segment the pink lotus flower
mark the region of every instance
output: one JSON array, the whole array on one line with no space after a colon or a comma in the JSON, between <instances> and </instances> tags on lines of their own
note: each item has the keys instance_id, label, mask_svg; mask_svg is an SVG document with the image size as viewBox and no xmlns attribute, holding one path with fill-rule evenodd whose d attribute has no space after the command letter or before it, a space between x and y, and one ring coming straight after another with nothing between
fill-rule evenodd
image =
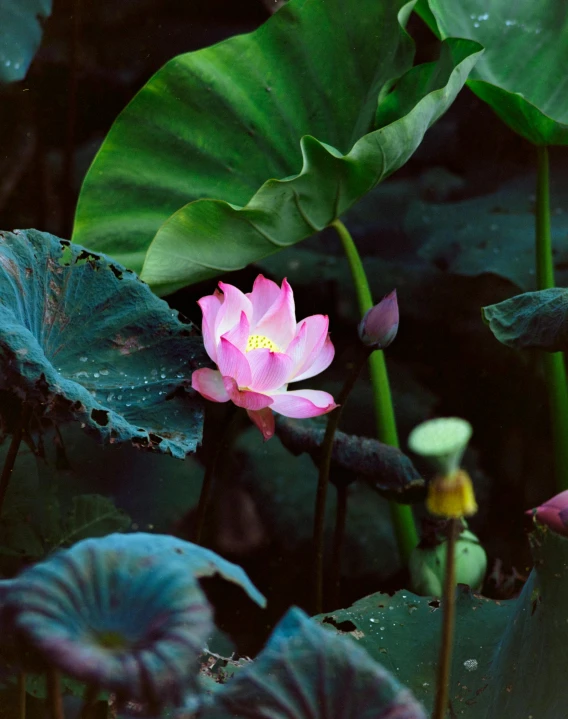
<instances>
[{"instance_id":1,"label":"pink lotus flower","mask_svg":"<svg viewBox=\"0 0 568 719\"><path fill-rule=\"evenodd\" d=\"M535 516L539 523L546 525L551 529L564 536L568 536L568 489L548 500L538 507L534 509L526 511L527 515Z\"/></svg>"},{"instance_id":2,"label":"pink lotus flower","mask_svg":"<svg viewBox=\"0 0 568 719\"><path fill-rule=\"evenodd\" d=\"M277 284L259 274L254 283L252 292L245 294L232 285L220 282L218 291L199 300L203 315L202 329L205 348L209 356L217 366L217 370L205 368L194 371L192 377L192 387L207 399L217 402L231 402L246 409L251 419L268 440L274 433L274 412L293 418L314 417L331 411L337 406L328 392L307 389L287 391L288 384L313 377L327 368L333 359L334 349L328 334L328 316L313 315L296 324L293 291L285 278L280 289Z\"/></svg>"}]
</instances>

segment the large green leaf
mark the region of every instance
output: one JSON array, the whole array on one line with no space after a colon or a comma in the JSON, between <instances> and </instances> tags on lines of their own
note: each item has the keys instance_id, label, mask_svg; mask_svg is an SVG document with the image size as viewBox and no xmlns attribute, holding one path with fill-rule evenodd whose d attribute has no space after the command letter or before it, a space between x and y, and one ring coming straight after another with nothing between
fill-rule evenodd
<instances>
[{"instance_id":1,"label":"large green leaf","mask_svg":"<svg viewBox=\"0 0 568 719\"><path fill-rule=\"evenodd\" d=\"M435 18L440 36L469 38L482 44L487 50L472 73L467 85L481 98L514 130L535 144L568 144L568 76L565 69L568 64L568 17L565 0L517 0L513 3L508 0L428 0L430 10ZM424 19L432 26L431 16Z\"/></svg>"},{"instance_id":2,"label":"large green leaf","mask_svg":"<svg viewBox=\"0 0 568 719\"><path fill-rule=\"evenodd\" d=\"M412 66L413 43L402 27L415 3L402 0L361 0L355 8L348 0L293 0L256 31L171 60L146 85L117 119L90 169L80 195L73 239L111 254L136 271L143 267L142 277L162 292L229 270L237 269L313 234L329 224L411 156L427 130L452 102L482 50L476 43L452 39L443 44L440 60L411 69L390 94L393 82Z\"/></svg>"},{"instance_id":3,"label":"large green leaf","mask_svg":"<svg viewBox=\"0 0 568 719\"><path fill-rule=\"evenodd\" d=\"M266 646L255 661L244 668L214 697L214 703L203 715L203 719L285 719L342 719L346 717L361 719L425 719L425 714L414 698L392 675L371 659L364 650L339 637L329 634L297 608L292 608L276 627Z\"/></svg>"},{"instance_id":4,"label":"large green leaf","mask_svg":"<svg viewBox=\"0 0 568 719\"><path fill-rule=\"evenodd\" d=\"M42 34L41 20L46 18L51 14L52 6L52 0L1 0L0 5L0 83L13 82L24 78L35 53L40 45Z\"/></svg>"},{"instance_id":5,"label":"large green leaf","mask_svg":"<svg viewBox=\"0 0 568 719\"><path fill-rule=\"evenodd\" d=\"M34 408L35 418L45 417L55 422L74 420L102 441L117 443L129 441L138 446L181 457L194 450L201 439L202 411L200 399L187 386L192 372L203 357L202 341L193 327L185 324L132 273L103 256L95 254L45 233L30 230L0 234L0 389L16 395Z\"/></svg>"},{"instance_id":6,"label":"large green leaf","mask_svg":"<svg viewBox=\"0 0 568 719\"><path fill-rule=\"evenodd\" d=\"M540 291L524 293L499 303L485 307L482 311L484 319L497 339L505 345L519 349L535 348L553 352L568 350L568 288L553 288Z\"/></svg>"}]
</instances>

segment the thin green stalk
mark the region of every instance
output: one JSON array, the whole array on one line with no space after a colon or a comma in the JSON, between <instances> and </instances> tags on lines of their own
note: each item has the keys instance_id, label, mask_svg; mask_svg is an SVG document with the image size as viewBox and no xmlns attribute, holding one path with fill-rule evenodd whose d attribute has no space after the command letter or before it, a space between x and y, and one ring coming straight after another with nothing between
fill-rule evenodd
<instances>
[{"instance_id":1,"label":"thin green stalk","mask_svg":"<svg viewBox=\"0 0 568 719\"><path fill-rule=\"evenodd\" d=\"M329 414L320 454L317 491L314 518L314 534L313 538L314 552L314 613L318 614L323 611L324 550L325 546L325 511L334 437L346 402L369 355L369 351L361 345L358 355L350 370L344 385L337 399L338 407Z\"/></svg>"},{"instance_id":2,"label":"thin green stalk","mask_svg":"<svg viewBox=\"0 0 568 719\"><path fill-rule=\"evenodd\" d=\"M568 385L563 353L543 353L543 364L549 397L554 451L555 455L555 470L557 485L560 490L568 489ZM555 287L550 218L550 203L548 150L546 146L537 146L538 164L536 202L536 274L538 291Z\"/></svg>"},{"instance_id":3,"label":"thin green stalk","mask_svg":"<svg viewBox=\"0 0 568 719\"><path fill-rule=\"evenodd\" d=\"M379 440L394 447L399 447L399 443L385 358L382 350L375 350L369 358L369 367L373 391L376 427ZM350 233L340 220L336 220L331 224L336 230L342 242L345 253L349 263L357 295L359 308L362 315L373 306L373 299L362 261ZM401 557L406 564L412 551L418 543L418 536L412 510L409 506L390 501L391 516Z\"/></svg>"},{"instance_id":4,"label":"thin green stalk","mask_svg":"<svg viewBox=\"0 0 568 719\"><path fill-rule=\"evenodd\" d=\"M19 672L17 680L18 702L18 719L26 719L26 672Z\"/></svg>"},{"instance_id":5,"label":"thin green stalk","mask_svg":"<svg viewBox=\"0 0 568 719\"><path fill-rule=\"evenodd\" d=\"M458 520L452 519L449 523L449 534L446 549L446 565L442 604L443 617L442 636L438 666L437 685L434 710L431 719L445 719L448 707L450 681L451 677L451 663L453 650L455 619L455 596L456 584L455 561L455 549L458 532Z\"/></svg>"},{"instance_id":6,"label":"thin green stalk","mask_svg":"<svg viewBox=\"0 0 568 719\"><path fill-rule=\"evenodd\" d=\"M8 449L0 478L0 516L6 495L23 435L27 428L31 415L31 405L23 405L18 423L13 433L10 445Z\"/></svg>"},{"instance_id":7,"label":"thin green stalk","mask_svg":"<svg viewBox=\"0 0 568 719\"><path fill-rule=\"evenodd\" d=\"M51 714L51 719L65 719L64 714L62 697L60 676L58 671L54 669L49 669L46 674L47 684L47 689L48 707Z\"/></svg>"}]
</instances>

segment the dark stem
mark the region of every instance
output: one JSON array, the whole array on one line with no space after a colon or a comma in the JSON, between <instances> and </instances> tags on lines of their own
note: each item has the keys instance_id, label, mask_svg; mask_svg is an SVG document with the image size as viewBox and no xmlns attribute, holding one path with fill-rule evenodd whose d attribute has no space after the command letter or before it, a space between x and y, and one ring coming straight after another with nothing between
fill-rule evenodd
<instances>
[{"instance_id":1,"label":"dark stem","mask_svg":"<svg viewBox=\"0 0 568 719\"><path fill-rule=\"evenodd\" d=\"M25 672L19 672L17 681L18 701L18 719L26 719L26 676Z\"/></svg>"},{"instance_id":2,"label":"dark stem","mask_svg":"<svg viewBox=\"0 0 568 719\"><path fill-rule=\"evenodd\" d=\"M89 684L85 689L83 700L83 704L80 715L79 714L79 719L89 719L90 710L93 706L98 698L99 690L95 687Z\"/></svg>"},{"instance_id":3,"label":"dark stem","mask_svg":"<svg viewBox=\"0 0 568 719\"><path fill-rule=\"evenodd\" d=\"M446 547L446 568L442 604L443 617L442 638L439 657L435 706L432 719L444 719L448 708L449 696L449 688L451 676L451 664L453 648L455 620L455 596L456 584L455 561L455 547L459 530L460 520L450 519L448 527L448 539Z\"/></svg>"},{"instance_id":4,"label":"dark stem","mask_svg":"<svg viewBox=\"0 0 568 719\"><path fill-rule=\"evenodd\" d=\"M10 445L6 457L0 480L0 517L2 512L2 508L9 485L16 459L23 435L27 428L31 416L32 406L24 404L22 408L19 421L13 433Z\"/></svg>"},{"instance_id":5,"label":"dark stem","mask_svg":"<svg viewBox=\"0 0 568 719\"><path fill-rule=\"evenodd\" d=\"M337 488L336 518L333 545L331 576L331 608L340 607L341 567L342 553L345 535L348 505L348 486L342 483Z\"/></svg>"},{"instance_id":6,"label":"dark stem","mask_svg":"<svg viewBox=\"0 0 568 719\"><path fill-rule=\"evenodd\" d=\"M205 448L210 450L206 463L204 476L196 512L194 538L194 544L201 544L204 526L211 496L211 492L220 459L227 460L232 444L241 427L240 412L234 411L232 416L225 426L224 430L220 432L215 424L211 410L206 409L205 423L204 430L206 443L211 446Z\"/></svg>"},{"instance_id":7,"label":"dark stem","mask_svg":"<svg viewBox=\"0 0 568 719\"><path fill-rule=\"evenodd\" d=\"M81 0L74 0L70 41L69 42L69 73L67 95L66 144L64 158L62 183L63 189L63 236L70 237L72 232L74 211L74 189L73 185L74 175L74 166L76 134L77 99L79 54L80 48L80 22Z\"/></svg>"},{"instance_id":8,"label":"dark stem","mask_svg":"<svg viewBox=\"0 0 568 719\"><path fill-rule=\"evenodd\" d=\"M318 614L323 611L324 552L325 546L325 511L334 436L338 426L344 406L350 393L354 386L362 368L368 360L370 350L362 346L358 346L358 352L337 401L339 406L329 414L327 424L320 455L318 482L315 507L313 540L314 548L314 613Z\"/></svg>"},{"instance_id":9,"label":"dark stem","mask_svg":"<svg viewBox=\"0 0 568 719\"><path fill-rule=\"evenodd\" d=\"M47 684L48 707L51 714L51 719L65 719L64 714L61 689L61 684L59 672L54 669L49 669L46 674Z\"/></svg>"}]
</instances>

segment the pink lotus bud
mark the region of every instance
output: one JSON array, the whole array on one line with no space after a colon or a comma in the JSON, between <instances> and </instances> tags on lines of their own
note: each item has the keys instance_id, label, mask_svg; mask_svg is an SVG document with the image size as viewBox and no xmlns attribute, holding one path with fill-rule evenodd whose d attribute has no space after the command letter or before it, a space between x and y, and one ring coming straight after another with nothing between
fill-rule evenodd
<instances>
[{"instance_id":1,"label":"pink lotus bud","mask_svg":"<svg viewBox=\"0 0 568 719\"><path fill-rule=\"evenodd\" d=\"M395 338L398 330L399 318L399 314L396 290L394 290L386 296L376 305L367 311L359 325L359 336L362 342L367 346L376 349L384 349L390 345Z\"/></svg>"},{"instance_id":2,"label":"pink lotus bud","mask_svg":"<svg viewBox=\"0 0 568 719\"><path fill-rule=\"evenodd\" d=\"M527 511L526 514L534 516L538 522L542 523L561 535L568 536L568 490L565 490L542 504L537 508Z\"/></svg>"}]
</instances>

